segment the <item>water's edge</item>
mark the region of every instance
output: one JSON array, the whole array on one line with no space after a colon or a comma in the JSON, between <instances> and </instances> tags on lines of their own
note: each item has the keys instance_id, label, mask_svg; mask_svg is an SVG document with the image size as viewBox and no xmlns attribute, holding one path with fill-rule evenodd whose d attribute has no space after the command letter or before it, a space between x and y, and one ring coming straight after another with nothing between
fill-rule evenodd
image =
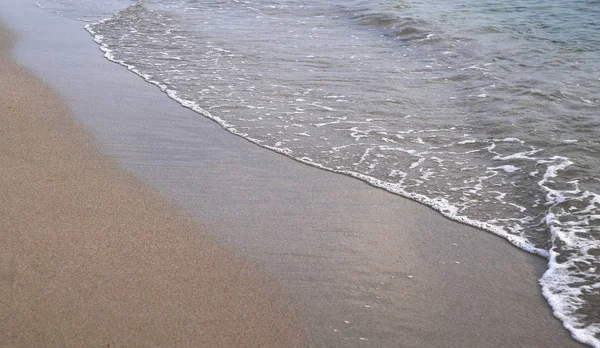
<instances>
[{"instance_id":1,"label":"water's edge","mask_svg":"<svg viewBox=\"0 0 600 348\"><path fill-rule=\"evenodd\" d=\"M97 23L85 25L85 29L93 36L95 41L103 52L105 58L126 68L141 77L146 81L156 86L163 92L183 106L190 109L219 124L222 128L255 144L286 156L299 162L322 169L356 178L373 186L418 202L434 209L449 219L490 232L505 239L522 250L541 256L549 260L548 269L539 281L542 288L542 293L552 308L555 316L562 321L564 327L569 330L575 340L596 347L600 347L600 342L595 337L592 329L581 328L576 319L569 315L573 310L574 303L578 303L580 292L562 293L558 297L556 291L551 291L565 274L560 274L560 269L557 259L558 255L556 251L539 248L528 242L525 238L507 233L503 229L481 221L474 220L462 215L458 215L456 209L451 209L451 205L443 199L432 199L420 194L406 191L398 185L388 183L368 175L346 170L331 168L315 162L309 158L293 156L291 151L262 144L260 141L238 130L232 125L199 106L196 102L179 97L177 91L170 89L159 81L153 80L151 76L139 71L135 65L128 64L124 61L117 59L107 45L102 42L104 38L93 30L93 25L109 20L105 19ZM552 240L556 239L556 231L552 229Z\"/></svg>"}]
</instances>

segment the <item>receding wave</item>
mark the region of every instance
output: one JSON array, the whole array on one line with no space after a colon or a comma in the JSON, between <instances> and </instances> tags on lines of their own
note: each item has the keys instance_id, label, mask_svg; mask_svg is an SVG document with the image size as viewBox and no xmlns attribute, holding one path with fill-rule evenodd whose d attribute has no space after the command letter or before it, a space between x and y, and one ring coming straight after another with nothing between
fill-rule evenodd
<instances>
[{"instance_id":1,"label":"receding wave","mask_svg":"<svg viewBox=\"0 0 600 348\"><path fill-rule=\"evenodd\" d=\"M119 63L161 89L177 102L219 123L222 127L259 145L311 165L364 180L370 184L429 205L447 217L498 234L522 249L549 258L549 268L540 281L544 294L556 313L577 340L600 347L600 322L597 303L600 293L600 182L596 176L600 171L597 119L600 98L592 91L588 65L574 70L559 61L570 59L569 54L530 60L521 53L525 44L518 38L503 50L483 52L478 43L489 35L513 35L498 24L493 32L476 28L469 32L438 29L443 23L420 19L418 12L403 13L405 7L368 8L363 2L347 11L326 2L319 7L290 2L187 3L184 7L158 1L146 4L139 2L109 19L86 26L109 60ZM553 74L564 74L563 85L548 77L541 68L548 64L557 64ZM543 51L529 41L533 47L524 54L541 55Z\"/></svg>"}]
</instances>

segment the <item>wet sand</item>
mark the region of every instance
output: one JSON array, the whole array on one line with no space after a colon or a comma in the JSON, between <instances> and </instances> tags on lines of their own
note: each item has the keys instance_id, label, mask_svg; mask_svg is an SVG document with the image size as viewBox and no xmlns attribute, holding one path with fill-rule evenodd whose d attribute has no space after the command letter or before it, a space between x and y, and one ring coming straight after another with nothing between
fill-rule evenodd
<instances>
[{"instance_id":1,"label":"wet sand","mask_svg":"<svg viewBox=\"0 0 600 348\"><path fill-rule=\"evenodd\" d=\"M307 327L307 347L580 347L552 314L541 294L537 280L546 267L546 260L519 250L497 236L447 220L427 207L371 187L360 181L307 166L252 144L223 130L217 125L171 100L156 88L119 66L104 59L89 35L82 30L83 23L48 15L37 9L5 9L9 22L24 37L15 53L17 60L50 84L62 95L78 120L91 130L99 147L118 161L121 167L143 179L193 217L206 233L233 248L260 266L299 307L300 315Z\"/></svg>"},{"instance_id":2,"label":"wet sand","mask_svg":"<svg viewBox=\"0 0 600 348\"><path fill-rule=\"evenodd\" d=\"M257 268L204 234L193 222L177 213L166 200L131 176L121 172L115 164L97 151L90 136L81 131L67 108L51 89L8 60L9 37L5 31L0 31L0 195L0 327L0 346L5 347L150 347L276 347L299 346L302 340L296 317L282 296L272 288L272 283Z\"/></svg>"}]
</instances>

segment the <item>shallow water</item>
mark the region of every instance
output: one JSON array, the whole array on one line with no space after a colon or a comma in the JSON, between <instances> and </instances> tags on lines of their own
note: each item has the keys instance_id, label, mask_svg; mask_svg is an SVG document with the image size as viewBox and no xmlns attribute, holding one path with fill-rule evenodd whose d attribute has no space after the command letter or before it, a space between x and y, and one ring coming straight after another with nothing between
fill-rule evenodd
<instances>
[{"instance_id":1,"label":"shallow water","mask_svg":"<svg viewBox=\"0 0 600 348\"><path fill-rule=\"evenodd\" d=\"M600 347L600 212L600 127L600 1L511 1L500 4L488 1L459 1L448 4L417 1L146 1L113 15L133 1L102 2L40 1L39 6L84 21L112 18L88 27L110 57L156 84L175 99L222 124L225 128L258 144L310 164L363 179L372 184L430 205L449 217L498 234L524 249L550 258L549 269L540 281L545 295L557 315L578 340Z\"/></svg>"}]
</instances>

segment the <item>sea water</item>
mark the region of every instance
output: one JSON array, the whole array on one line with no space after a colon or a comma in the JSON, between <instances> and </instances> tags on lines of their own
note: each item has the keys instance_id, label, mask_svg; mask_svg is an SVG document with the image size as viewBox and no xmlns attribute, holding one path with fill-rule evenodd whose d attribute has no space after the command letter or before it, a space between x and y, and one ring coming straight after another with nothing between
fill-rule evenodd
<instances>
[{"instance_id":1,"label":"sea water","mask_svg":"<svg viewBox=\"0 0 600 348\"><path fill-rule=\"evenodd\" d=\"M37 5L50 11L89 22L87 28L110 60L120 63L162 89L173 99L222 125L226 129L259 145L311 165L362 179L372 185L424 203L453 219L499 235L521 248L548 258L550 266L539 282L555 314L578 340L600 348L600 0L510 0L501 2L485 0L460 0L449 2L426 0L202 0L130 0L96 1L40 0Z\"/></svg>"}]
</instances>

